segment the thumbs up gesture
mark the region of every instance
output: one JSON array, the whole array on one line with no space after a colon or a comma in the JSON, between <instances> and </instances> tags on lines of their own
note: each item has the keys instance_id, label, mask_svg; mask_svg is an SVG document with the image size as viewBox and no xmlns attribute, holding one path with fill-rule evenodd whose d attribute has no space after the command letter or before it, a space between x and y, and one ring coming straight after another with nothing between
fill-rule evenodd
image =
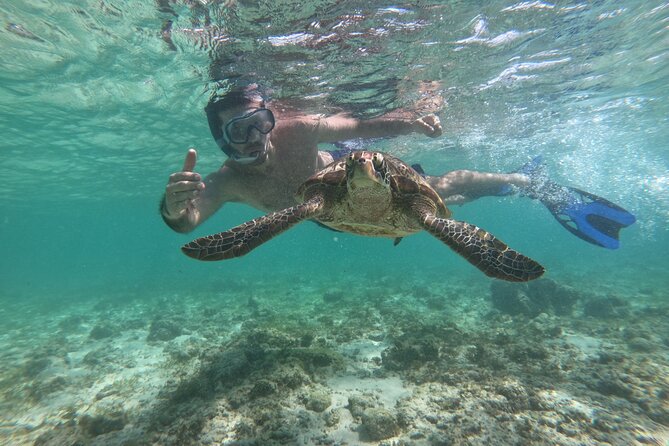
<instances>
[{"instance_id":1,"label":"thumbs up gesture","mask_svg":"<svg viewBox=\"0 0 669 446\"><path fill-rule=\"evenodd\" d=\"M183 167L181 171L173 173L170 177L166 187L165 196L164 213L165 217L172 219L176 219L181 217L192 203L199 195L201 191L205 189L205 185L200 174L194 172L195 166L197 159L197 153L195 149L191 148L187 152Z\"/></svg>"}]
</instances>

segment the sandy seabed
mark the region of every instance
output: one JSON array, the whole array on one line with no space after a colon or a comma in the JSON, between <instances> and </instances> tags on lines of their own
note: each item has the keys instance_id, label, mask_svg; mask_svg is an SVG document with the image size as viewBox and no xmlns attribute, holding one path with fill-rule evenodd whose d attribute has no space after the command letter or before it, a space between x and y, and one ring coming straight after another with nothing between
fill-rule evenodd
<instances>
[{"instance_id":1,"label":"sandy seabed","mask_svg":"<svg viewBox=\"0 0 669 446\"><path fill-rule=\"evenodd\" d=\"M669 303L659 290L627 291L616 285L592 290L543 279L523 286L490 281L478 285L444 284L427 277L410 281L389 277L359 278L366 286L312 281L249 283L242 280L215 285L207 293L180 294L168 291L130 291L63 299L11 299L0 309L0 444L15 445L482 445L669 445Z\"/></svg>"}]
</instances>

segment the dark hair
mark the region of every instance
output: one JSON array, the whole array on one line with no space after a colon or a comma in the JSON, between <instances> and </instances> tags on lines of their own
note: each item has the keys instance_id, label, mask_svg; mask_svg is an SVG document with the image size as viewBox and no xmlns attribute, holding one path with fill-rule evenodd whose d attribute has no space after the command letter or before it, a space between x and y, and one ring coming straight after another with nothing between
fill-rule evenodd
<instances>
[{"instance_id":1,"label":"dark hair","mask_svg":"<svg viewBox=\"0 0 669 446\"><path fill-rule=\"evenodd\" d=\"M264 107L264 99L257 84L251 84L247 85L234 87L223 95L221 95L216 92L213 93L204 109L207 116L210 131L213 137L218 143L223 137L222 123L219 116L219 112L238 106L244 106L258 102Z\"/></svg>"}]
</instances>

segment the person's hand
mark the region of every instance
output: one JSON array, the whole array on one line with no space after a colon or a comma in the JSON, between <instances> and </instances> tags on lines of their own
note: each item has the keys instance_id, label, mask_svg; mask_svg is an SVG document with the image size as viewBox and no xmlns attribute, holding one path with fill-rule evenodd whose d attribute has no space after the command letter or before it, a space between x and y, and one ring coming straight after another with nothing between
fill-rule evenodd
<instances>
[{"instance_id":1,"label":"person's hand","mask_svg":"<svg viewBox=\"0 0 669 446\"><path fill-rule=\"evenodd\" d=\"M442 133L442 128L439 117L434 114L429 114L418 119L414 121L414 125L417 131L426 135L430 137L439 137Z\"/></svg>"},{"instance_id":2,"label":"person's hand","mask_svg":"<svg viewBox=\"0 0 669 446\"><path fill-rule=\"evenodd\" d=\"M165 194L165 216L173 219L180 218L192 202L200 193L205 188L205 184L202 180L201 175L193 171L197 160L197 153L195 149L191 148L187 153L182 170L171 175L167 184Z\"/></svg>"}]
</instances>

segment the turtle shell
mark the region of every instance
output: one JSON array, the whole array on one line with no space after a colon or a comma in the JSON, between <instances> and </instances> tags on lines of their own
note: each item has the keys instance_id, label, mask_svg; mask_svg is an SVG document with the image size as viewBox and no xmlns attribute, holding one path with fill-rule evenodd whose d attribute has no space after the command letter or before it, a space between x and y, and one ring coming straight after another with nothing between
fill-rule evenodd
<instances>
[{"instance_id":1,"label":"turtle shell","mask_svg":"<svg viewBox=\"0 0 669 446\"><path fill-rule=\"evenodd\" d=\"M376 153L383 156L385 170L382 174L389 186L393 196L394 213L405 214L410 211L410 207L417 201L421 200L434 208L434 215L443 218L448 218L451 214L436 191L429 184L416 170L394 156L379 152L360 151L362 152L353 152L353 156L367 157L372 158ZM346 161L349 155L333 162L306 180L298 190L296 196L299 201L306 201L317 194L325 196L328 204L336 208L348 202L349 197L347 186ZM333 223L330 218L325 218L320 221L328 220ZM334 217L335 222L338 217Z\"/></svg>"},{"instance_id":2,"label":"turtle shell","mask_svg":"<svg viewBox=\"0 0 669 446\"><path fill-rule=\"evenodd\" d=\"M343 188L342 193L346 193L346 159L342 158L331 163L307 179L298 189L296 195L297 201L305 201L318 191L330 190L335 191Z\"/></svg>"},{"instance_id":3,"label":"turtle shell","mask_svg":"<svg viewBox=\"0 0 669 446\"><path fill-rule=\"evenodd\" d=\"M399 159L384 153L384 158L388 171L388 176L391 188L397 196L410 201L412 196L419 195L427 199L433 203L436 208L436 216L443 218L449 218L451 214L450 210L446 207L438 193L430 185L423 176L414 169Z\"/></svg>"}]
</instances>

